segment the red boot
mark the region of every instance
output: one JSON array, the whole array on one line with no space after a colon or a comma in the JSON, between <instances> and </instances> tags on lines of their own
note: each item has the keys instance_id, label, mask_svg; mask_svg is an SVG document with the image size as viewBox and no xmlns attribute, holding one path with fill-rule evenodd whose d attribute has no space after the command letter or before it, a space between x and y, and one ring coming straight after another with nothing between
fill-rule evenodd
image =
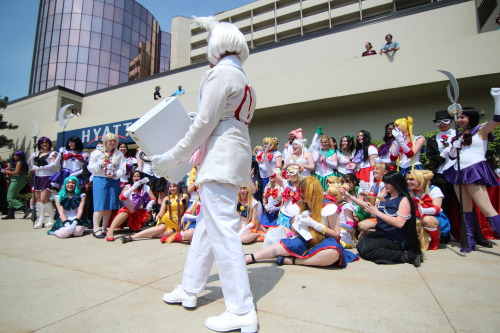
<instances>
[{"instance_id":1,"label":"red boot","mask_svg":"<svg viewBox=\"0 0 500 333\"><path fill-rule=\"evenodd\" d=\"M172 242L181 242L185 241L183 240L181 232L178 232L178 234L177 232L171 241Z\"/></svg>"},{"instance_id":2,"label":"red boot","mask_svg":"<svg viewBox=\"0 0 500 333\"><path fill-rule=\"evenodd\" d=\"M428 250L434 250L438 249L440 243L439 236L439 230L436 228L430 228L424 227L425 231L430 235L431 239L430 243L429 244Z\"/></svg>"}]
</instances>

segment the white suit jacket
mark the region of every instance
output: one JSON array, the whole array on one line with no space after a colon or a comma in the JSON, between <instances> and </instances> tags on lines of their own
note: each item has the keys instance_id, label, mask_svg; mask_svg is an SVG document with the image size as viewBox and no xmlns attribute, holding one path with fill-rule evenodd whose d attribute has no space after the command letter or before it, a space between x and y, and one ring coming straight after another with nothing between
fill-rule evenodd
<instances>
[{"instance_id":1,"label":"white suit jacket","mask_svg":"<svg viewBox=\"0 0 500 333\"><path fill-rule=\"evenodd\" d=\"M196 185L211 181L241 185L250 185L251 150L248 126L252 118L256 103L255 93L248 82L238 57L234 55L229 55L220 60L218 64L205 73L200 86L199 112L184 138L180 140L172 150L173 157L180 161L188 160L198 147L201 147L201 161L197 172Z\"/></svg>"}]
</instances>

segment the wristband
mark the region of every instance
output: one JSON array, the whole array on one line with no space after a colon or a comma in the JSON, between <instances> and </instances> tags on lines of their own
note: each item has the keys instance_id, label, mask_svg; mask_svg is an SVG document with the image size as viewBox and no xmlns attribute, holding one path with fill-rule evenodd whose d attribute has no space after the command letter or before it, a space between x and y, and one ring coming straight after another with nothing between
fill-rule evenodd
<instances>
[{"instance_id":1,"label":"wristband","mask_svg":"<svg viewBox=\"0 0 500 333\"><path fill-rule=\"evenodd\" d=\"M409 151L404 153L408 158L412 158L410 157L414 156L414 151L410 149Z\"/></svg>"}]
</instances>

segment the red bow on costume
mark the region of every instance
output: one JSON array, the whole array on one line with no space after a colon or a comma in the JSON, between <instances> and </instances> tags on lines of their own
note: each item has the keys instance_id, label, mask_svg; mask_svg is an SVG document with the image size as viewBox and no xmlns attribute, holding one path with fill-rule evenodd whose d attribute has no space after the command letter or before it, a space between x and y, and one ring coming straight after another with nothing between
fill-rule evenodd
<instances>
[{"instance_id":1,"label":"red bow on costume","mask_svg":"<svg viewBox=\"0 0 500 333\"><path fill-rule=\"evenodd\" d=\"M418 206L419 205L420 205L424 208L429 208L433 206L434 206L433 203L432 198L427 194L421 199L414 197L413 199L415 207L417 218L421 218L422 216L419 211Z\"/></svg>"},{"instance_id":2,"label":"red bow on costume","mask_svg":"<svg viewBox=\"0 0 500 333\"><path fill-rule=\"evenodd\" d=\"M279 193L278 189L271 190L269 187L266 191L265 196L264 194L265 198L269 198L267 197L272 196L274 198L276 198L277 197Z\"/></svg>"},{"instance_id":3,"label":"red bow on costume","mask_svg":"<svg viewBox=\"0 0 500 333\"><path fill-rule=\"evenodd\" d=\"M290 187L287 187L285 191L282 194L283 202L285 202L291 199L293 204L294 204L300 201L300 195L298 191L297 192L293 192Z\"/></svg>"},{"instance_id":4,"label":"red bow on costume","mask_svg":"<svg viewBox=\"0 0 500 333\"><path fill-rule=\"evenodd\" d=\"M78 154L66 153L68 154L64 154L63 159L66 160L67 160L71 158L75 158L80 161L83 161L83 156L82 154Z\"/></svg>"},{"instance_id":5,"label":"red bow on costume","mask_svg":"<svg viewBox=\"0 0 500 333\"><path fill-rule=\"evenodd\" d=\"M264 160L263 159L264 152L260 152L257 156L256 158L259 163L260 163ZM267 155L268 157L268 161L271 162L274 156L274 153L271 153Z\"/></svg>"}]
</instances>

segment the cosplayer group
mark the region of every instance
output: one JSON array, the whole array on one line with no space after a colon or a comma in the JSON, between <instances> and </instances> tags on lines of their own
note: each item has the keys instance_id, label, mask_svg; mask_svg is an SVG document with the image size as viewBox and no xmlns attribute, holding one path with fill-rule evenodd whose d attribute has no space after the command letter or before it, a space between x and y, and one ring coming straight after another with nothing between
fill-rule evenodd
<instances>
[{"instance_id":1,"label":"cosplayer group","mask_svg":"<svg viewBox=\"0 0 500 333\"><path fill-rule=\"evenodd\" d=\"M492 88L491 93L495 100L494 119L480 125L478 111L465 107L457 120L459 133L451 129L453 118L445 111L437 111L434 121L441 132L427 142L424 137L413 133L413 118L406 117L387 124L382 146L375 146L368 130L341 137L339 144L319 127L308 146L301 129L292 130L282 152L276 137L265 137L262 146L251 147L248 127L252 119L257 99L242 66L250 53L243 35L233 24L197 17L194 22L209 32L207 54L210 64L201 81L198 113L184 138L164 154L151 156L148 163L130 156L128 146L119 143L116 134L106 134L91 155L84 152L81 140L76 137L69 138L65 147L54 152L50 138L42 137L37 142L38 151L27 158L22 151L13 152L11 165L2 172L10 178L7 219L14 218L15 210L22 210L25 216L36 213L34 228L48 228L47 234L62 238L82 236L87 228L91 228L93 236L111 242L119 237L124 244L143 238L159 238L162 243L190 241L190 245L181 283L162 296L164 302L195 309L198 295L204 290L214 262L220 278L226 309L221 315L207 318L205 324L209 329L222 332L239 329L243 332L257 332L258 319L245 265L272 259L278 265L295 265L344 267L360 258L379 264L409 263L419 268L425 251L438 249L440 244L460 236L457 198L453 194L462 190L462 204L468 244L462 251L471 252L478 245L492 247L480 232L472 201L487 218L493 232L500 233L500 216L490 202L486 188L499 185L498 180L485 158L489 135L500 123L500 88ZM196 166L181 183L166 182L165 178L182 162L190 160L194 153L197 157ZM28 181L34 194L29 208L24 206L17 197ZM265 247L253 253L244 254L243 243L264 242ZM424 171L419 156L424 148L434 169ZM133 234L117 236L117 229L127 227ZM33 170L33 176L28 180L28 170ZM53 192L56 209L50 200ZM143 228L150 221L155 226Z\"/></svg>"}]
</instances>

